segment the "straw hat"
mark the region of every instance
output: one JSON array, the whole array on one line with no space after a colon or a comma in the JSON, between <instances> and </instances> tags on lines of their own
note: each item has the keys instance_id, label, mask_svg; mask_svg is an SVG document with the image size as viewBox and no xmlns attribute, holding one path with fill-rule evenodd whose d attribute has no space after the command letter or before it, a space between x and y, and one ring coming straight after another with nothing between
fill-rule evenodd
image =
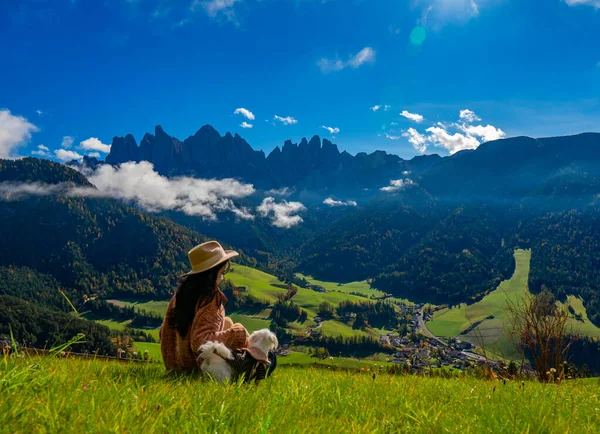
<instances>
[{"instance_id":1,"label":"straw hat","mask_svg":"<svg viewBox=\"0 0 600 434\"><path fill-rule=\"evenodd\" d=\"M222 246L216 241L211 241L198 245L188 252L188 256L192 270L182 276L185 276L200 273L206 271L239 255L236 251L230 250L224 250Z\"/></svg>"}]
</instances>

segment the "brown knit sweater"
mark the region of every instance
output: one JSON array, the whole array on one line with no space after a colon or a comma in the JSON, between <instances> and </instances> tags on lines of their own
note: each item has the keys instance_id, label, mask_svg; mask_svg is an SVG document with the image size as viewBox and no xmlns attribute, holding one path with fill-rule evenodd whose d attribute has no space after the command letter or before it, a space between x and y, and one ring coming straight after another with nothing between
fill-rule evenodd
<instances>
[{"instance_id":1,"label":"brown knit sweater","mask_svg":"<svg viewBox=\"0 0 600 434\"><path fill-rule=\"evenodd\" d=\"M179 335L174 323L174 316L175 296L170 301L160 332L161 351L165 367L169 370L188 372L198 368L202 361L197 361L198 350L201 345L209 341L221 342L228 347L233 349L246 347L248 343L248 331L239 323L234 324L232 320L225 316L225 310L219 296L206 305L197 309L190 329L184 338Z\"/></svg>"}]
</instances>

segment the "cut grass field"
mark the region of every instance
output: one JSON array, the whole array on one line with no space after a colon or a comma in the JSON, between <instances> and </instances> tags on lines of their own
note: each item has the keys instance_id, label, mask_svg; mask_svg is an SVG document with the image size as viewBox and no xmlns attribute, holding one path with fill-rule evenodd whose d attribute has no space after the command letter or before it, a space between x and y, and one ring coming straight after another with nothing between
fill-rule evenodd
<instances>
[{"instance_id":1,"label":"cut grass field","mask_svg":"<svg viewBox=\"0 0 600 434\"><path fill-rule=\"evenodd\" d=\"M281 281L274 276L252 268L236 264L232 264L232 270L226 277L239 287L245 287L253 295L259 298L273 302L277 300L278 295L285 294L288 290L272 285L281 285L285 286L285 283Z\"/></svg>"},{"instance_id":2,"label":"cut grass field","mask_svg":"<svg viewBox=\"0 0 600 434\"><path fill-rule=\"evenodd\" d=\"M375 368L382 366L390 366L390 363L367 359L358 359L343 357L336 357L323 359L319 359L311 356L309 354L298 352L292 352L287 356L282 356L278 357L278 366L313 366L338 367L350 369Z\"/></svg>"},{"instance_id":3,"label":"cut grass field","mask_svg":"<svg viewBox=\"0 0 600 434\"><path fill-rule=\"evenodd\" d=\"M458 337L463 340L479 346L483 343L486 350L501 358L510 359L518 359L519 355L505 329L506 309L507 299L518 304L518 300L529 294L528 281L530 268L531 250L524 250L520 249L515 251L514 256L516 264L515 272L511 278L502 282L497 289L493 291L478 302L471 305L461 304L460 306L435 312L432 321L427 323L427 327L434 335L442 337ZM574 309L576 313L581 314L583 321L570 320L570 330L577 334L582 334L593 337L600 337L600 329L590 322L581 299L571 296L567 300ZM461 334L478 321L481 324L462 335Z\"/></svg>"},{"instance_id":4,"label":"cut grass field","mask_svg":"<svg viewBox=\"0 0 600 434\"><path fill-rule=\"evenodd\" d=\"M569 324L574 334L580 334L591 337L600 337L600 329L589 320L586 309L583 305L582 299L574 296L568 296L567 303L574 309L575 313L581 315L582 321L579 321L572 317Z\"/></svg>"},{"instance_id":5,"label":"cut grass field","mask_svg":"<svg viewBox=\"0 0 600 434\"><path fill-rule=\"evenodd\" d=\"M378 333L375 331L371 331L371 333L361 330L356 330L352 329L352 326L342 322L333 320L328 320L323 322L320 328L322 336L327 336L334 337L341 336L345 338L354 337L352 336L365 337L372 336L377 337Z\"/></svg>"},{"instance_id":6,"label":"cut grass field","mask_svg":"<svg viewBox=\"0 0 600 434\"><path fill-rule=\"evenodd\" d=\"M372 295L379 297L384 296L383 292L375 289L371 289L370 285L366 281L352 282L344 284L340 284L333 282L326 282L311 278L313 277L297 273L297 277L303 278L313 285L317 285L322 287L329 291L333 291L345 293L359 293L369 298Z\"/></svg>"},{"instance_id":7,"label":"cut grass field","mask_svg":"<svg viewBox=\"0 0 600 434\"><path fill-rule=\"evenodd\" d=\"M169 303L169 300L154 300L138 299L132 298L134 299L129 299L107 300L115 305L129 307L134 306L138 310L144 310L147 312L151 312L156 313L162 315L165 313Z\"/></svg>"},{"instance_id":8,"label":"cut grass field","mask_svg":"<svg viewBox=\"0 0 600 434\"><path fill-rule=\"evenodd\" d=\"M237 313L233 313L228 315L233 321L237 323L241 323L248 331L250 333L260 329L269 328L270 320L263 318L253 317Z\"/></svg>"},{"instance_id":9,"label":"cut grass field","mask_svg":"<svg viewBox=\"0 0 600 434\"><path fill-rule=\"evenodd\" d=\"M156 432L288 433L454 432L474 433L517 432L563 433L568 432L598 432L600 428L598 380L571 381L556 385L533 383L486 381L469 378L448 379L380 374L373 380L372 371L361 373L312 368L279 368L270 379L258 386L240 385L222 386L196 377L167 375L160 364L126 364L105 361L14 359L5 358L0 363L0 431L5 432L99 432L151 433Z\"/></svg>"},{"instance_id":10,"label":"cut grass field","mask_svg":"<svg viewBox=\"0 0 600 434\"><path fill-rule=\"evenodd\" d=\"M371 296L380 297L384 296L386 294L379 290L371 288L369 283L366 281L353 282L342 284L331 282L321 281L305 275L297 273L297 276L303 278L313 285L317 285L322 287L329 291L350 294L360 294L366 298L370 298ZM399 303L403 303L407 305L412 305L413 303L408 300L392 297L390 297L385 300L393 301Z\"/></svg>"},{"instance_id":11,"label":"cut grass field","mask_svg":"<svg viewBox=\"0 0 600 434\"><path fill-rule=\"evenodd\" d=\"M136 351L139 353L144 353L144 351L148 351L150 359L158 362L162 362L162 356L159 343L137 342L135 344Z\"/></svg>"},{"instance_id":12,"label":"cut grass field","mask_svg":"<svg viewBox=\"0 0 600 434\"><path fill-rule=\"evenodd\" d=\"M517 303L519 299L529 294L528 281L531 251L519 249L515 251L514 256L516 263L515 272L511 278L502 282L497 289L493 291L478 302L471 305L461 304L460 306L438 311L433 315L433 320L427 323L428 329L437 336L446 337L458 337L462 340L470 342L476 345L482 345L488 350L505 358L518 358L518 353L508 338L504 328L505 310L506 304L509 299ZM477 322L480 322L478 326L463 335L459 335Z\"/></svg>"},{"instance_id":13,"label":"cut grass field","mask_svg":"<svg viewBox=\"0 0 600 434\"><path fill-rule=\"evenodd\" d=\"M363 297L343 293L333 292L318 292L310 289L302 288L298 288L298 292L292 299L292 301L306 310L310 318L314 318L317 314L319 305L323 302L327 302L337 306L340 302L345 301L363 302L367 300Z\"/></svg>"}]
</instances>

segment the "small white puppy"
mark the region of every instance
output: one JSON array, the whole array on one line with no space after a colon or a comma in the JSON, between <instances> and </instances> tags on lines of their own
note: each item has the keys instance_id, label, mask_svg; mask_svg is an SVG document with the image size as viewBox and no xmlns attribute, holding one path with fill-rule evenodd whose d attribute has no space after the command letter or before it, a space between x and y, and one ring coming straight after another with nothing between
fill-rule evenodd
<instances>
[{"instance_id":1,"label":"small white puppy","mask_svg":"<svg viewBox=\"0 0 600 434\"><path fill-rule=\"evenodd\" d=\"M248 351L254 359L265 363L269 363L268 354L269 352L278 348L278 340L275 334L268 329L262 329L252 333L249 337Z\"/></svg>"},{"instance_id":2,"label":"small white puppy","mask_svg":"<svg viewBox=\"0 0 600 434\"><path fill-rule=\"evenodd\" d=\"M198 358L203 360L200 367L204 375L209 375L216 380L222 383L233 378L234 374L232 364L236 366L240 371L245 371L247 367L251 368L256 362L269 363L268 352L277 349L278 345L278 341L276 335L267 329L263 329L253 332L249 337L249 341L248 348L242 349L242 355L244 352L250 355L253 359L250 359L244 355L234 357L232 353L224 344L217 342L207 342L199 347L199 354Z\"/></svg>"},{"instance_id":3,"label":"small white puppy","mask_svg":"<svg viewBox=\"0 0 600 434\"><path fill-rule=\"evenodd\" d=\"M203 374L205 375L209 374L214 379L222 383L232 378L232 368L228 360L233 360L233 356L231 352L223 343L210 341L204 344L199 347L199 354L198 359L203 359L200 367Z\"/></svg>"}]
</instances>

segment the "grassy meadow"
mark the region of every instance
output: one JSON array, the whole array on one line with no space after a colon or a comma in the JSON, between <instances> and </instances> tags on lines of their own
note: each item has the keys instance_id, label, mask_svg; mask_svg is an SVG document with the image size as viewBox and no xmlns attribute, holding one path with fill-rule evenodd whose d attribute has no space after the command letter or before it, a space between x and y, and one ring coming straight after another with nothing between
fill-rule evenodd
<instances>
[{"instance_id":1,"label":"grassy meadow","mask_svg":"<svg viewBox=\"0 0 600 434\"><path fill-rule=\"evenodd\" d=\"M427 327L434 335L442 337L458 337L462 340L467 341L479 346L483 343L486 350L499 357L510 359L519 359L519 354L505 332L506 306L507 300L517 301L521 298L529 294L528 282L531 256L531 250L524 250L520 249L515 251L514 256L516 263L515 272L511 278L502 282L497 289L491 292L480 301L470 305L463 304L449 309L443 309L434 313L432 321L427 323ZM586 311L580 299L572 296L568 298L568 303L574 308L575 312L582 315L583 322L577 321L572 317L570 324L572 331L586 335L600 337L600 329L592 324L587 317ZM475 328L471 326L479 322Z\"/></svg>"},{"instance_id":2,"label":"grassy meadow","mask_svg":"<svg viewBox=\"0 0 600 434\"><path fill-rule=\"evenodd\" d=\"M322 287L329 291L333 291L345 293L359 293L367 297L373 295L379 297L384 296L383 292L375 289L371 289L370 285L366 281L354 282L343 284L332 282L321 281L305 275L297 273L297 276L303 278L313 285L317 285Z\"/></svg>"},{"instance_id":3,"label":"grassy meadow","mask_svg":"<svg viewBox=\"0 0 600 434\"><path fill-rule=\"evenodd\" d=\"M518 358L518 354L504 330L505 308L508 299L516 301L529 293L528 286L528 281L531 251L519 249L514 254L516 265L515 272L511 278L502 282L499 287L487 295L479 302L469 305L464 304L450 309L445 309L435 312L433 320L427 323L428 329L437 336L446 337L458 337L462 340L467 341L479 346L483 343L486 349L505 358ZM478 322L480 323L465 334L461 334Z\"/></svg>"},{"instance_id":4,"label":"grassy meadow","mask_svg":"<svg viewBox=\"0 0 600 434\"><path fill-rule=\"evenodd\" d=\"M303 278L313 285L317 285L323 287L328 291L349 294L360 294L368 299L372 296L379 297L385 296L385 293L379 290L370 287L370 285L367 281L353 282L342 284L331 282L321 281L297 272L297 276ZM391 300L408 305L412 305L413 303L406 299L402 299L394 297L390 297L386 300Z\"/></svg>"},{"instance_id":5,"label":"grassy meadow","mask_svg":"<svg viewBox=\"0 0 600 434\"><path fill-rule=\"evenodd\" d=\"M373 379L373 370L352 372L306 367L280 367L271 378L258 385L220 385L198 377L168 375L161 365L63 359L6 358L0 360L0 432L23 433L87 432L91 433L204 432L235 433L298 433L351 432L360 433L433 432L493 433L502 432L528 432L533 433L598 432L600 428L600 406L597 379L571 381L556 385L546 385L533 382L508 382L479 380L469 377L450 379L378 374Z\"/></svg>"},{"instance_id":6,"label":"grassy meadow","mask_svg":"<svg viewBox=\"0 0 600 434\"><path fill-rule=\"evenodd\" d=\"M268 300L274 303L277 299L278 295L286 293L285 284L274 276L252 268L236 264L232 264L232 271L227 274L226 278L232 281L238 287L245 287L250 293L259 298ZM273 285L280 285L283 287L278 287Z\"/></svg>"}]
</instances>

